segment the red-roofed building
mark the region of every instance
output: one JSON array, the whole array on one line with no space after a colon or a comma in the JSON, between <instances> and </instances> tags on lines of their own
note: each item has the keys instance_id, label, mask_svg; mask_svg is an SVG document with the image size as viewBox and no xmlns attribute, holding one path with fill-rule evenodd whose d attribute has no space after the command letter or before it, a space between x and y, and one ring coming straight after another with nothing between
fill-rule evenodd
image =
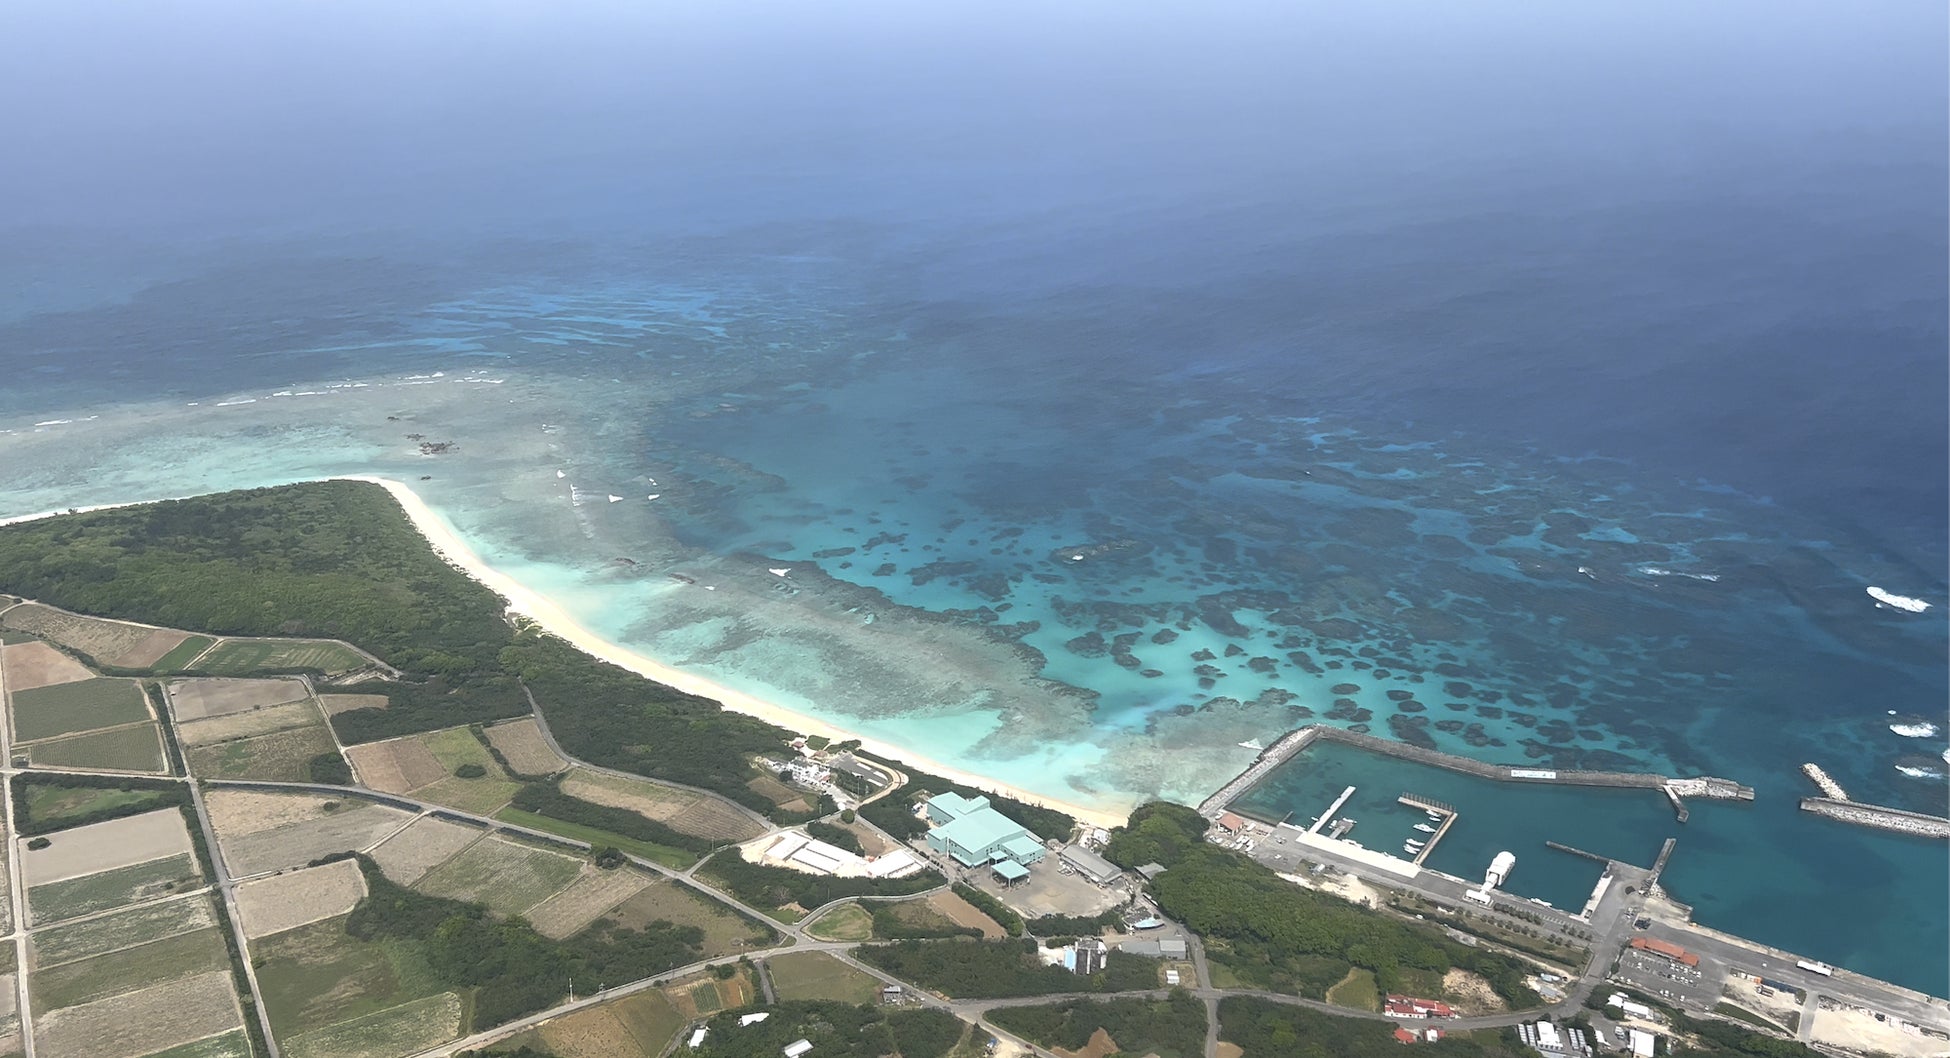
<instances>
[{"instance_id":1,"label":"red-roofed building","mask_svg":"<svg viewBox=\"0 0 1950 1058\"><path fill-rule=\"evenodd\" d=\"M1447 1018L1457 1016L1453 1009L1446 1003L1390 993L1386 998L1383 1010L1390 1016L1408 1018Z\"/></svg>"},{"instance_id":2,"label":"red-roofed building","mask_svg":"<svg viewBox=\"0 0 1950 1058\"><path fill-rule=\"evenodd\" d=\"M1411 1044L1417 1042L1419 1037L1416 1033L1404 1027L1398 1027L1394 1032L1394 1036L1400 1043L1407 1044Z\"/></svg>"},{"instance_id":3,"label":"red-roofed building","mask_svg":"<svg viewBox=\"0 0 1950 1058\"><path fill-rule=\"evenodd\" d=\"M1631 947L1663 956L1687 966L1698 966L1699 957L1677 945L1666 941L1652 938L1635 937L1631 941Z\"/></svg>"},{"instance_id":4,"label":"red-roofed building","mask_svg":"<svg viewBox=\"0 0 1950 1058\"><path fill-rule=\"evenodd\" d=\"M1219 816L1217 822L1220 827L1232 833L1238 833L1245 825L1243 818L1227 810Z\"/></svg>"}]
</instances>

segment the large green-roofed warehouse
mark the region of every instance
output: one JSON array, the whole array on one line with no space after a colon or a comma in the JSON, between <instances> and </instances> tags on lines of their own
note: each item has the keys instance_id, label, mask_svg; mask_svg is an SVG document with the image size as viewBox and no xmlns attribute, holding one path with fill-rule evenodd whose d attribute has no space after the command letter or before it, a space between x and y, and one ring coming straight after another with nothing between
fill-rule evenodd
<instances>
[{"instance_id":1,"label":"large green-roofed warehouse","mask_svg":"<svg viewBox=\"0 0 1950 1058\"><path fill-rule=\"evenodd\" d=\"M1004 860L1026 865L1039 861L1047 851L1042 843L1024 827L992 808L985 797L965 798L950 791L930 799L926 804L927 817L936 824L926 837L932 850L949 854L965 866L973 867Z\"/></svg>"}]
</instances>

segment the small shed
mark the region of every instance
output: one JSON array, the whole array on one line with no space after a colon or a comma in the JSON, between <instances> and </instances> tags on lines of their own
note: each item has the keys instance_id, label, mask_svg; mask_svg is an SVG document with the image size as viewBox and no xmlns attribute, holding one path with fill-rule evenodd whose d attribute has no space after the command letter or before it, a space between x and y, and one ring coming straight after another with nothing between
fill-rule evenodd
<instances>
[{"instance_id":1,"label":"small shed","mask_svg":"<svg viewBox=\"0 0 1950 1058\"><path fill-rule=\"evenodd\" d=\"M813 1049L813 1044L807 1039L802 1038L788 1045L781 1050L785 1058L799 1058Z\"/></svg>"},{"instance_id":2,"label":"small shed","mask_svg":"<svg viewBox=\"0 0 1950 1058\"><path fill-rule=\"evenodd\" d=\"M1153 880L1167 869L1161 864L1152 862L1140 866L1136 869L1138 874L1147 881Z\"/></svg>"},{"instance_id":3,"label":"small shed","mask_svg":"<svg viewBox=\"0 0 1950 1058\"><path fill-rule=\"evenodd\" d=\"M1074 868L1091 881L1100 884L1108 883L1121 875L1122 870L1095 852L1081 845L1072 845L1063 849L1060 855L1060 859Z\"/></svg>"}]
</instances>

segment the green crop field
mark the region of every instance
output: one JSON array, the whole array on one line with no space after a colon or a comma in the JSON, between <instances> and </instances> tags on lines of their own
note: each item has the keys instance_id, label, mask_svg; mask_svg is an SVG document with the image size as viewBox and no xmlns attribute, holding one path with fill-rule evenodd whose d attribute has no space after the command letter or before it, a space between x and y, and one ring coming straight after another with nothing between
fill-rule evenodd
<instances>
[{"instance_id":1,"label":"green crop field","mask_svg":"<svg viewBox=\"0 0 1950 1058\"><path fill-rule=\"evenodd\" d=\"M31 763L44 766L127 771L160 774L165 772L160 732L154 722L91 732L36 744L26 747Z\"/></svg>"},{"instance_id":2,"label":"green crop field","mask_svg":"<svg viewBox=\"0 0 1950 1058\"><path fill-rule=\"evenodd\" d=\"M42 884L28 889L27 897L33 923L50 923L123 906L132 902L199 885L202 881L192 856L186 853L75 878Z\"/></svg>"},{"instance_id":3,"label":"green crop field","mask_svg":"<svg viewBox=\"0 0 1950 1058\"><path fill-rule=\"evenodd\" d=\"M695 926L704 932L702 956L708 958L743 952L772 943L777 937L770 927L757 924L733 909L681 883L665 880L657 882L611 911L598 924L608 923L639 930L651 923L662 919L681 926Z\"/></svg>"},{"instance_id":4,"label":"green crop field","mask_svg":"<svg viewBox=\"0 0 1950 1058\"><path fill-rule=\"evenodd\" d=\"M19 741L26 742L150 719L138 682L133 680L100 677L12 693L14 732Z\"/></svg>"},{"instance_id":5,"label":"green crop field","mask_svg":"<svg viewBox=\"0 0 1950 1058\"><path fill-rule=\"evenodd\" d=\"M364 655L339 642L326 640L252 639L229 639L220 643L198 663L197 670L214 675L245 675L257 672L308 670L335 672L364 667L370 663Z\"/></svg>"},{"instance_id":6,"label":"green crop field","mask_svg":"<svg viewBox=\"0 0 1950 1058\"><path fill-rule=\"evenodd\" d=\"M317 724L248 738L187 748L185 758L190 773L200 778L244 779L278 781L306 781L310 779L309 761L318 755L336 753L336 747L322 722Z\"/></svg>"},{"instance_id":7,"label":"green crop field","mask_svg":"<svg viewBox=\"0 0 1950 1058\"><path fill-rule=\"evenodd\" d=\"M150 671L159 674L179 672L214 642L211 637L200 635L191 635L160 658L150 667Z\"/></svg>"},{"instance_id":8,"label":"green crop field","mask_svg":"<svg viewBox=\"0 0 1950 1058\"><path fill-rule=\"evenodd\" d=\"M218 922L208 894L152 904L80 922L34 931L32 939L34 964L44 968L105 954L152 941L214 926Z\"/></svg>"},{"instance_id":9,"label":"green crop field","mask_svg":"<svg viewBox=\"0 0 1950 1058\"><path fill-rule=\"evenodd\" d=\"M790 952L768 958L766 962L775 989L780 1000L831 1000L854 1004L876 1003L882 986L879 980L850 966L823 952Z\"/></svg>"},{"instance_id":10,"label":"green crop field","mask_svg":"<svg viewBox=\"0 0 1950 1058\"><path fill-rule=\"evenodd\" d=\"M697 854L623 836L601 829L568 822L510 807L495 813L492 818L564 837L588 842L595 847L612 846L622 851L676 870L686 869L700 858Z\"/></svg>"},{"instance_id":11,"label":"green crop field","mask_svg":"<svg viewBox=\"0 0 1950 1058\"><path fill-rule=\"evenodd\" d=\"M463 1005L459 996L448 991L288 1039L282 1051L291 1058L364 1058L368 1056L412 1054L457 1037L462 1029Z\"/></svg>"},{"instance_id":12,"label":"green crop field","mask_svg":"<svg viewBox=\"0 0 1950 1058\"><path fill-rule=\"evenodd\" d=\"M152 1053L141 1058L253 1058L247 1034L244 1030L240 1029Z\"/></svg>"},{"instance_id":13,"label":"green crop field","mask_svg":"<svg viewBox=\"0 0 1950 1058\"><path fill-rule=\"evenodd\" d=\"M229 954L219 930L213 926L134 947L33 972L31 993L35 1015L199 973L228 968Z\"/></svg>"},{"instance_id":14,"label":"green crop field","mask_svg":"<svg viewBox=\"0 0 1950 1058\"><path fill-rule=\"evenodd\" d=\"M250 946L266 1008L279 1039L292 1038L442 992L431 970L420 960L418 945L402 943L384 944L359 940L345 933L345 915L254 940Z\"/></svg>"},{"instance_id":15,"label":"green crop field","mask_svg":"<svg viewBox=\"0 0 1950 1058\"><path fill-rule=\"evenodd\" d=\"M534 849L490 836L474 844L427 873L412 887L430 894L484 904L497 913L505 915L521 914L571 884L584 862L566 855Z\"/></svg>"}]
</instances>

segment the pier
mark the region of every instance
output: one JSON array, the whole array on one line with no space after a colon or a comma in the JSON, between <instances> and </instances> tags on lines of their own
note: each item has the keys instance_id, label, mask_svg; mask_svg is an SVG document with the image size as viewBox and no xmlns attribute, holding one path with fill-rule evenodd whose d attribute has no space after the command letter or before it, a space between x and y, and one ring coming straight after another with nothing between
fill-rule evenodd
<instances>
[{"instance_id":1,"label":"pier","mask_svg":"<svg viewBox=\"0 0 1950 1058\"><path fill-rule=\"evenodd\" d=\"M1548 839L1545 843L1548 848L1558 851L1567 853L1595 861L1608 866L1613 862L1610 858Z\"/></svg>"},{"instance_id":2,"label":"pier","mask_svg":"<svg viewBox=\"0 0 1950 1058\"><path fill-rule=\"evenodd\" d=\"M1689 817L1689 811L1683 800L1670 784L1660 787L1674 809L1677 821L1683 824L1687 822Z\"/></svg>"},{"instance_id":3,"label":"pier","mask_svg":"<svg viewBox=\"0 0 1950 1058\"><path fill-rule=\"evenodd\" d=\"M1327 825L1346 803L1356 790L1355 786L1350 785L1333 801L1329 807L1312 825L1308 832L1317 834Z\"/></svg>"},{"instance_id":4,"label":"pier","mask_svg":"<svg viewBox=\"0 0 1950 1058\"><path fill-rule=\"evenodd\" d=\"M1234 800L1272 771L1312 743L1324 729L1319 725L1310 725L1291 731L1259 754L1250 766L1199 805L1199 812L1209 818L1215 818Z\"/></svg>"},{"instance_id":5,"label":"pier","mask_svg":"<svg viewBox=\"0 0 1950 1058\"><path fill-rule=\"evenodd\" d=\"M1413 858L1412 863L1420 867L1446 834L1460 814L1453 806L1405 792L1398 799L1399 803L1439 814L1443 817L1442 822L1420 850Z\"/></svg>"}]
</instances>

